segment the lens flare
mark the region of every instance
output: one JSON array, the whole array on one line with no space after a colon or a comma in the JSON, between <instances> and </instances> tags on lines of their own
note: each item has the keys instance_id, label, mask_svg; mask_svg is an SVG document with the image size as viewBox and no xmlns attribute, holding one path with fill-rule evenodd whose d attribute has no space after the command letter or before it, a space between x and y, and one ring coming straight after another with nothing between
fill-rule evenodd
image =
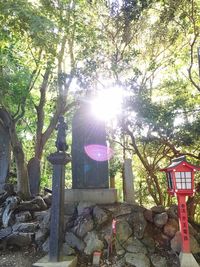
<instances>
[{"instance_id":1,"label":"lens flare","mask_svg":"<svg viewBox=\"0 0 200 267\"><path fill-rule=\"evenodd\" d=\"M116 116L120 114L122 110L122 103L124 91L122 88L117 87L113 87L108 89L99 91L97 96L94 98L91 104L92 112L97 118L104 121L108 121L113 119L117 117Z\"/></svg>"},{"instance_id":2,"label":"lens flare","mask_svg":"<svg viewBox=\"0 0 200 267\"><path fill-rule=\"evenodd\" d=\"M113 155L113 153L112 149L106 146L102 145L95 144L92 144L84 146L85 153L92 159L96 161L106 161L110 159Z\"/></svg>"}]
</instances>

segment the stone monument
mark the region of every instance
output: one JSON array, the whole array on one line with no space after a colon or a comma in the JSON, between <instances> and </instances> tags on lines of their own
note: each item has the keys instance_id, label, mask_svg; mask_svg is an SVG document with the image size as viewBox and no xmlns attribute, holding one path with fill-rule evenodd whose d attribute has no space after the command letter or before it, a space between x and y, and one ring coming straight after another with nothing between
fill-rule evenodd
<instances>
[{"instance_id":1,"label":"stone monument","mask_svg":"<svg viewBox=\"0 0 200 267\"><path fill-rule=\"evenodd\" d=\"M103 121L95 119L91 111L89 100L81 103L80 107L74 115L72 123L72 189L66 189L65 196L65 202L71 202L82 201L98 203L98 204L113 203L117 201L117 193L116 189L109 189L108 162L109 157L108 148L106 142L106 137L105 124Z\"/></svg>"},{"instance_id":2,"label":"stone monument","mask_svg":"<svg viewBox=\"0 0 200 267\"><path fill-rule=\"evenodd\" d=\"M79 109L75 114L72 123L72 189L95 188L109 188L108 169L108 160L102 161L95 160L88 156L85 149L88 145L94 145L95 150L95 145L99 145L107 147L106 142L106 138L105 125L103 121L95 119L91 112L90 107L87 102L83 102Z\"/></svg>"},{"instance_id":3,"label":"stone monument","mask_svg":"<svg viewBox=\"0 0 200 267\"><path fill-rule=\"evenodd\" d=\"M32 157L34 158L31 158L27 165L29 180L30 187L30 191L32 196L35 196L39 194L40 178L41 171L40 168L40 160L36 157Z\"/></svg>"},{"instance_id":4,"label":"stone monument","mask_svg":"<svg viewBox=\"0 0 200 267\"><path fill-rule=\"evenodd\" d=\"M4 128L3 122L2 124L0 120L0 191L3 189L5 184L7 180L7 176L9 167L10 155L10 141L8 129L5 126Z\"/></svg>"}]
</instances>

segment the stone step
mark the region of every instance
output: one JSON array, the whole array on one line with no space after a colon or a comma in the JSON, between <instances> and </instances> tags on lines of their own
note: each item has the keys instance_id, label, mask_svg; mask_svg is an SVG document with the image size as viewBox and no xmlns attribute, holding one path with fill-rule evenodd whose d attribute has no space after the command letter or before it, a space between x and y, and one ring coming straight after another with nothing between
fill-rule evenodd
<instances>
[{"instance_id":1,"label":"stone step","mask_svg":"<svg viewBox=\"0 0 200 267\"><path fill-rule=\"evenodd\" d=\"M63 261L57 262L49 262L49 257L47 254L46 256L42 258L37 262L32 265L32 267L76 267L77 265L77 257L75 256L68 256L64 257Z\"/></svg>"}]
</instances>

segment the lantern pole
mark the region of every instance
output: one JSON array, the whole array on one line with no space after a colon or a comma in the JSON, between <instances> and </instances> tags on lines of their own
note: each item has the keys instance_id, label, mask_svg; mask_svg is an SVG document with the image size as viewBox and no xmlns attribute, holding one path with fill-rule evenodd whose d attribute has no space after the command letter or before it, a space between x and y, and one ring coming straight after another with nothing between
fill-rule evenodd
<instances>
[{"instance_id":1,"label":"lantern pole","mask_svg":"<svg viewBox=\"0 0 200 267\"><path fill-rule=\"evenodd\" d=\"M188 219L187 210L185 198L185 195L183 195L177 194L178 203L179 219L179 225L181 234L182 244L182 253L190 253L190 245L189 236Z\"/></svg>"},{"instance_id":2,"label":"lantern pole","mask_svg":"<svg viewBox=\"0 0 200 267\"><path fill-rule=\"evenodd\" d=\"M180 230L181 234L181 247L182 245L181 251L179 256L180 262L180 266L183 267L199 267L199 265L193 255L190 250L190 239L189 234L188 219L186 201L185 199L187 195L177 194L178 203L179 223Z\"/></svg>"}]
</instances>

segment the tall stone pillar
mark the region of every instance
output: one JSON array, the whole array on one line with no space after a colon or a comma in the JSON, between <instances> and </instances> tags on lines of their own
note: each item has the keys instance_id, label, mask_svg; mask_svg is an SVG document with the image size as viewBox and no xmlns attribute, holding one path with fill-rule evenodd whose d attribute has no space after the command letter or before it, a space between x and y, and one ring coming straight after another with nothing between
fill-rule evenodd
<instances>
[{"instance_id":1,"label":"tall stone pillar","mask_svg":"<svg viewBox=\"0 0 200 267\"><path fill-rule=\"evenodd\" d=\"M9 169L10 153L10 142L9 133L8 131L0 121L0 193L2 189L3 189L7 179L8 169Z\"/></svg>"},{"instance_id":2,"label":"tall stone pillar","mask_svg":"<svg viewBox=\"0 0 200 267\"><path fill-rule=\"evenodd\" d=\"M48 159L51 163L53 166L53 170L52 193L52 200L51 213L50 232L49 255L49 260L52 262L56 262L60 261L62 256L61 253L61 249L63 241L64 223L64 196L65 174L65 165L72 160L71 159L65 152L58 152L51 154L48 158Z\"/></svg>"},{"instance_id":3,"label":"tall stone pillar","mask_svg":"<svg viewBox=\"0 0 200 267\"><path fill-rule=\"evenodd\" d=\"M40 176L41 172L40 167L40 160L36 157L35 157L31 159L30 160L28 163L28 167L27 165L28 171L29 181L30 187L30 191L32 196L37 196L35 195L39 194L40 178L41 178Z\"/></svg>"},{"instance_id":4,"label":"tall stone pillar","mask_svg":"<svg viewBox=\"0 0 200 267\"><path fill-rule=\"evenodd\" d=\"M49 262L57 262L62 260L61 250L63 241L64 225L64 203L65 167L66 164L72 160L65 151L67 147L65 139L66 139L66 135L65 131L66 129L66 125L62 116L59 120L59 123L57 127L58 130L58 134L56 142L57 152L51 154L48 159L53 166L52 196L51 217L50 227L50 231L49 254Z\"/></svg>"},{"instance_id":5,"label":"tall stone pillar","mask_svg":"<svg viewBox=\"0 0 200 267\"><path fill-rule=\"evenodd\" d=\"M135 202L134 182L134 178L132 170L132 160L130 159L125 159L124 164L124 179L125 179L124 183L125 197L125 201L130 204L134 204Z\"/></svg>"}]
</instances>

